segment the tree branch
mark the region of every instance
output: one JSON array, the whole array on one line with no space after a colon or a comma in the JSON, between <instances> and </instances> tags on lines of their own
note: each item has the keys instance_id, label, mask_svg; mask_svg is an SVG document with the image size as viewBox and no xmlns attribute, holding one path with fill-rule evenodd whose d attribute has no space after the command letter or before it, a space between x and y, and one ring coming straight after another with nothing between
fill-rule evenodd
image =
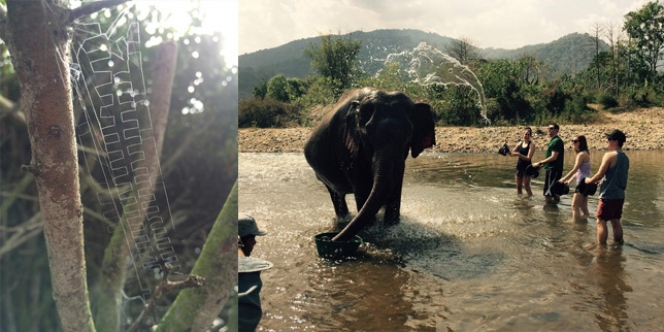
<instances>
[{"instance_id":1,"label":"tree branch","mask_svg":"<svg viewBox=\"0 0 664 332\"><path fill-rule=\"evenodd\" d=\"M213 226L191 273L207 278L205 284L201 289L187 289L180 292L178 296L162 319L157 328L157 332L167 331L172 332L197 331L205 331L212 323L224 306L237 282L237 238L238 185L237 180Z\"/></svg>"},{"instance_id":2,"label":"tree branch","mask_svg":"<svg viewBox=\"0 0 664 332\"><path fill-rule=\"evenodd\" d=\"M8 115L12 116L22 124L26 124L25 114L21 111L22 105L20 102L14 102L5 97L0 94L0 119L1 119Z\"/></svg>"},{"instance_id":3,"label":"tree branch","mask_svg":"<svg viewBox=\"0 0 664 332\"><path fill-rule=\"evenodd\" d=\"M104 9L117 6L131 0L102 0L83 5L74 9L70 11L68 21L69 25L79 18L99 11Z\"/></svg>"},{"instance_id":4,"label":"tree branch","mask_svg":"<svg viewBox=\"0 0 664 332\"><path fill-rule=\"evenodd\" d=\"M165 266L161 283L157 286L151 299L147 306L143 310L139 316L125 332L137 332L144 318L151 314L155 307L157 301L161 299L162 296L168 293L188 288L198 287L202 287L206 279L196 275L189 275L186 280L176 281L168 281L168 276L170 271L171 265L167 263Z\"/></svg>"},{"instance_id":5,"label":"tree branch","mask_svg":"<svg viewBox=\"0 0 664 332\"><path fill-rule=\"evenodd\" d=\"M7 17L7 10L5 6L1 3L0 4L0 39L6 42L6 36L7 38L6 32L8 15Z\"/></svg>"}]
</instances>

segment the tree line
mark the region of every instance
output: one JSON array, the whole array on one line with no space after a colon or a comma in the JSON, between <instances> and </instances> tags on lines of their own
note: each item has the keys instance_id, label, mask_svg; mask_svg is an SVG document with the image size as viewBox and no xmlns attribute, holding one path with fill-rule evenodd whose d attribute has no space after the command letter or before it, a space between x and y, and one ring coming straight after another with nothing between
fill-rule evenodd
<instances>
[{"instance_id":1,"label":"tree line","mask_svg":"<svg viewBox=\"0 0 664 332\"><path fill-rule=\"evenodd\" d=\"M562 123L586 123L594 121L598 113L587 104L599 104L608 109L630 109L664 104L664 75L662 70L664 57L664 5L657 0L646 4L637 10L626 14L624 24L619 27L612 24L596 24L591 27L590 43L594 43L596 52L593 61L586 69L578 73L551 76L551 67L530 53L513 60L502 59L492 60L483 59L477 48L469 38L462 37L447 46L445 52L473 71L483 86L486 99L487 116L491 123L499 125L538 124L554 121ZM412 83L405 70L396 62L388 63L376 75L371 76L361 70L357 59L362 42L351 38L328 34L320 37L320 45L310 44L304 52L316 74L303 79L278 74L267 80L263 80L253 88L253 97L239 101L238 126L243 127L279 127L312 125L317 115L311 110L333 104L344 91L356 87L367 86L407 92L412 98L430 103L434 108L438 125L473 126L486 124L481 116L478 96L472 88L464 86L423 85ZM606 40L610 46L608 50L600 51L599 43Z\"/></svg>"}]
</instances>

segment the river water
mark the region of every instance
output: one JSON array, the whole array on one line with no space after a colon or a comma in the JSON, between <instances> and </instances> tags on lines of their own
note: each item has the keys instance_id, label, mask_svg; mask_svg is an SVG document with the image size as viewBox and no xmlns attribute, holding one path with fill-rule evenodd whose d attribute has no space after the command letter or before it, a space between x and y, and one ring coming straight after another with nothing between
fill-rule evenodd
<instances>
[{"instance_id":1,"label":"river water","mask_svg":"<svg viewBox=\"0 0 664 332\"><path fill-rule=\"evenodd\" d=\"M241 153L239 157L239 211L252 214L269 235L257 238L258 243L252 255L271 261L275 267L263 272L262 296L264 315L259 327L261 331L577 331L660 331L664 325L664 156L662 151L628 151L631 167L623 218L626 245L588 249L597 240L594 218L583 224L572 221L571 196L564 196L558 206L545 206L542 195L543 174L532 182L534 197L517 196L513 176L516 159L494 154L458 154L426 153L416 159L408 158L402 196L401 223L391 229L378 225L360 234L365 241L356 260L330 261L317 257L314 235L334 229L334 211L327 192L301 154ZM593 174L600 164L602 152L592 152L591 157ZM598 203L596 195L589 198L589 208L593 214ZM566 171L572 167L573 153L567 150ZM350 194L347 199L353 215L355 203ZM534 158L544 157L539 151Z\"/></svg>"}]
</instances>

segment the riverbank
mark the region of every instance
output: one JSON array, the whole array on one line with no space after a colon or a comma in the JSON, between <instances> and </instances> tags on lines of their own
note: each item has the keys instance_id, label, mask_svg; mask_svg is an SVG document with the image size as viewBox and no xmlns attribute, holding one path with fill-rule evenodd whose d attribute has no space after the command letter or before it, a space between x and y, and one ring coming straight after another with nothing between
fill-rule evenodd
<instances>
[{"instance_id":1,"label":"riverbank","mask_svg":"<svg viewBox=\"0 0 664 332\"><path fill-rule=\"evenodd\" d=\"M664 150L664 108L659 107L643 108L632 111L614 113L601 111L595 123L584 125L562 125L559 135L566 143L566 148L571 149L571 139L578 135L586 135L590 150L597 150L604 149L606 145L604 134L618 128L627 134L627 141L624 146L624 150ZM522 128L514 126L480 128L468 127L436 127L436 140L437 144L433 149L440 152L473 153L496 153L505 140L511 148L522 138ZM238 146L239 152L302 152L303 146L313 128L295 128L273 129L247 128L240 129L238 135L239 142ZM542 149L549 139L546 133L546 126L530 126L534 129L533 138L534 142Z\"/></svg>"}]
</instances>

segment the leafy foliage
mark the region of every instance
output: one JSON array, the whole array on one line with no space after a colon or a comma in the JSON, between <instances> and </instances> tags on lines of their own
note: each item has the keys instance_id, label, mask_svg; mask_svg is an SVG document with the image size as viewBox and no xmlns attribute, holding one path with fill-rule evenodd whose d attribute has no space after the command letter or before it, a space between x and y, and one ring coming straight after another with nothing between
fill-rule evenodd
<instances>
[{"instance_id":1,"label":"leafy foliage","mask_svg":"<svg viewBox=\"0 0 664 332\"><path fill-rule=\"evenodd\" d=\"M524 55L531 55L547 66L542 66L542 75L551 78L557 75L578 73L586 69L595 55L594 41L590 35L577 33L568 35L546 44L531 45L512 50L498 49L478 47L472 50L473 58L491 60L505 59L510 60L518 59ZM311 65L311 60L303 55L303 51L312 44L321 45L320 37L313 37L290 42L278 47L241 55L238 59L241 77L239 90L240 98L252 97L252 89L263 79L267 80L280 73L288 77L304 78L316 74ZM367 32L358 31L336 37L343 38L351 38L360 42L361 46L358 56L361 71L371 76L379 72L386 64L379 59L386 59L388 55L413 50L421 41L445 51L458 40L432 33L409 29L386 29ZM600 40L600 51L606 51L609 47L605 42Z\"/></svg>"},{"instance_id":2,"label":"leafy foliage","mask_svg":"<svg viewBox=\"0 0 664 332\"><path fill-rule=\"evenodd\" d=\"M610 40L611 47L604 41L586 34L571 34L550 43L523 47L517 50L475 49L467 38L459 41L415 30L379 30L368 33L357 32L351 35L362 46L359 55L361 73L351 73L346 69L336 72L332 69L336 62L330 61L323 70L317 69L318 75L307 74L296 97L289 91L290 104L300 108L289 113L285 111L278 113L279 121L269 121L256 114L252 116L272 126L284 125L283 119L288 113L291 120L285 124L292 125L297 115L301 126L310 123L306 110L332 104L340 93L341 88L371 86L388 90L404 91L415 100L429 102L433 107L438 125L485 125L480 113L479 99L474 90L464 86L419 85L412 82L405 68L401 68L398 62L371 61L377 58L385 59L388 54L411 50L421 41L426 41L440 49L450 50L465 61L481 82L486 99L486 115L493 124L542 124L552 121L560 123L586 123L592 121L598 114L586 105L595 101L607 108L661 105L664 92L664 77L661 72L650 71L647 53L653 46L638 46L635 29L634 41ZM274 71L280 69L285 57L303 48L310 39L293 42L277 48L244 55L239 58L241 73L258 74L261 60ZM653 32L662 27L659 3L650 2L638 11L627 15L626 27L637 24L642 31L640 37L652 41L664 35L646 37L646 31ZM310 51L316 50L318 58L310 57L314 68L324 63L319 59L333 59L336 55L331 35L319 43L326 43L326 48L309 43ZM297 75L292 75L284 69L283 73L287 80L300 80ZM339 77L350 77L350 86L340 85ZM476 59L475 51L484 56L491 59ZM286 105L279 105L280 109L286 110ZM349 44L353 44L352 40L345 40Z\"/></svg>"},{"instance_id":3,"label":"leafy foliage","mask_svg":"<svg viewBox=\"0 0 664 332\"><path fill-rule=\"evenodd\" d=\"M664 59L664 5L658 2L649 2L637 11L631 12L625 15L626 20L624 29L634 41L634 54L638 60L646 65L651 76L656 75L658 67L660 67L659 62Z\"/></svg>"},{"instance_id":4,"label":"leafy foliage","mask_svg":"<svg viewBox=\"0 0 664 332\"><path fill-rule=\"evenodd\" d=\"M300 124L300 109L297 105L293 105L270 98L260 99L256 98L240 100L238 112L238 124L239 128L255 127L262 128L289 127L295 126Z\"/></svg>"},{"instance_id":5,"label":"leafy foliage","mask_svg":"<svg viewBox=\"0 0 664 332\"><path fill-rule=\"evenodd\" d=\"M349 88L358 64L357 59L360 49L360 42L349 37L343 38L330 35L324 35L320 37L320 46L312 43L303 51L305 56L311 59L311 66L315 69L318 74L327 79L333 90L335 97L340 96L344 89Z\"/></svg>"}]
</instances>

